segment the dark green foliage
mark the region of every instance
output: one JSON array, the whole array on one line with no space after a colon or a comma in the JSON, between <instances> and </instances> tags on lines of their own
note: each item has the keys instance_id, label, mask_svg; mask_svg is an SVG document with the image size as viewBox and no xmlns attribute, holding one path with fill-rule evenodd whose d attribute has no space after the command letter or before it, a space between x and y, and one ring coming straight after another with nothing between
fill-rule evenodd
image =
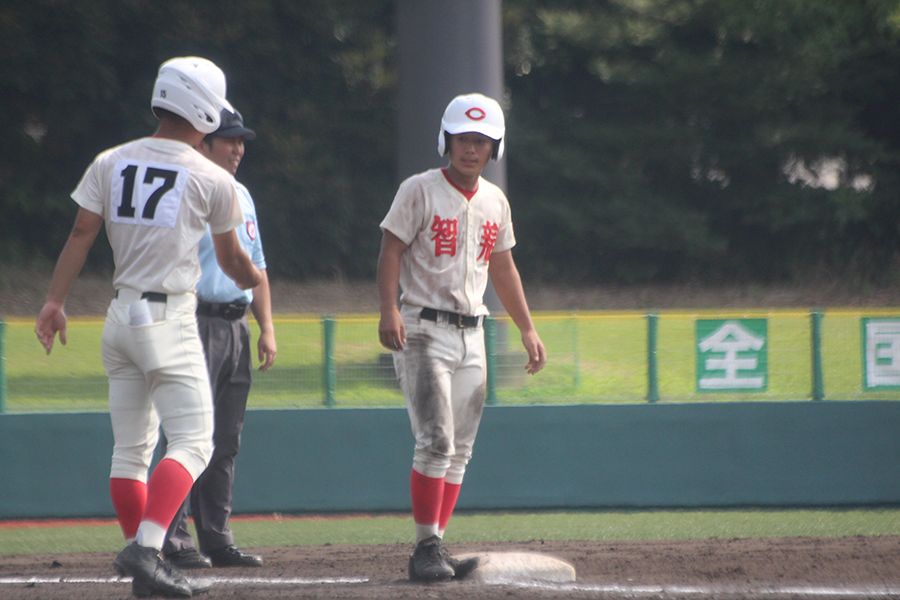
<instances>
[{"instance_id":1,"label":"dark green foliage","mask_svg":"<svg viewBox=\"0 0 900 600\"><path fill-rule=\"evenodd\" d=\"M507 82L511 89L510 191L517 208L519 231L524 231L520 264L550 278L561 274L580 279L798 279L822 271L869 279L882 277L898 264L896 161L898 117L898 37L892 23L896 2L820 0L660 0L654 3L618 0L602 2L515 2L517 10L507 10ZM816 179L797 179L797 169L839 165L835 189Z\"/></svg>"},{"instance_id":2,"label":"dark green foliage","mask_svg":"<svg viewBox=\"0 0 900 600\"><path fill-rule=\"evenodd\" d=\"M177 0L161 3L145 0L97 0L92 2L37 0L7 3L0 10L0 99L0 131L5 142L0 149L0 265L55 259L66 239L76 207L68 197L94 155L110 146L153 133L156 122L148 107L157 66L169 57L196 54L214 60L229 76L229 97L260 136L249 144L239 175L256 199L271 273L290 277L371 275L379 242L377 223L394 193L394 143L390 96L394 82L391 33L392 6L390 1L339 3L326 1L228 0L212 3ZM89 268L109 268L111 262L103 244L96 244ZM37 141L26 134L26 125L46 133Z\"/></svg>"},{"instance_id":3,"label":"dark green foliage","mask_svg":"<svg viewBox=\"0 0 900 600\"><path fill-rule=\"evenodd\" d=\"M825 274L859 282L881 282L899 273L900 45L896 0L504 0L509 186L519 246L514 252L525 277L556 281L744 280L761 281L810 279ZM378 225L395 193L395 37L392 0L345 1L225 0L218 2L127 0L9 0L0 9L0 266L52 262L66 240L75 208L68 196L89 162L102 149L154 132L148 99L157 66L171 56L198 54L216 61L229 77L229 97L260 136L249 144L239 176L256 198L271 274L289 278L372 277L380 239ZM91 251L89 269L109 269L111 261L105 241Z\"/></svg>"}]
</instances>

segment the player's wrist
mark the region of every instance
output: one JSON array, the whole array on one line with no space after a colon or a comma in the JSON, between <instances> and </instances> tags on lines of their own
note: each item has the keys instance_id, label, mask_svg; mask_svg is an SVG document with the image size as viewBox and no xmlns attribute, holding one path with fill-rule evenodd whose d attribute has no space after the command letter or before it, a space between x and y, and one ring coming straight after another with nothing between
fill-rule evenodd
<instances>
[{"instance_id":1,"label":"player's wrist","mask_svg":"<svg viewBox=\"0 0 900 600\"><path fill-rule=\"evenodd\" d=\"M61 311L64 309L64 301L60 301L55 299L47 298L44 305L44 309L57 309Z\"/></svg>"}]
</instances>

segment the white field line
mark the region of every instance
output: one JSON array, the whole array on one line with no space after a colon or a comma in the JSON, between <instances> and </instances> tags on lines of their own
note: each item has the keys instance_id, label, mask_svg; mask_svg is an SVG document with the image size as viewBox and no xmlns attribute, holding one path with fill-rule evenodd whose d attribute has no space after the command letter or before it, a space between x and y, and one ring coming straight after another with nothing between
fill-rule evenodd
<instances>
[{"instance_id":1,"label":"white field line","mask_svg":"<svg viewBox=\"0 0 900 600\"><path fill-rule=\"evenodd\" d=\"M261 585L302 585L364 583L368 582L368 578L323 578L303 577L285 578L239 577L235 578L219 577L203 577L217 583L240 585L248 584ZM83 577L33 577L0 577L0 585L9 584L62 584L85 583L131 583L132 577L89 578Z\"/></svg>"},{"instance_id":2,"label":"white field line","mask_svg":"<svg viewBox=\"0 0 900 600\"><path fill-rule=\"evenodd\" d=\"M887 584L882 586L772 586L760 587L675 585L559 584L536 582L504 581L497 579L485 585L508 585L514 587L550 589L558 591L588 592L599 593L615 597L630 598L677 596L695 596L699 597L718 596L773 597L836 598L887 598L900 596L900 585ZM214 583L237 585L297 585L358 584L370 582L368 578L323 578L305 577L283 578L243 577L232 578L210 577ZM45 584L76 584L131 583L131 577L90 578L86 577L0 577L0 585Z\"/></svg>"},{"instance_id":3,"label":"white field line","mask_svg":"<svg viewBox=\"0 0 900 600\"><path fill-rule=\"evenodd\" d=\"M501 581L495 580L493 584L503 584L527 588L550 589L561 591L593 592L625 598L680 596L693 596L704 597L715 596L774 597L778 596L811 598L815 597L828 598L838 597L843 598L894 598L900 595L900 584L887 584L875 586L806 586L800 585L753 587L748 586L694 585L631 585L566 583L554 584L536 581L528 582Z\"/></svg>"}]
</instances>

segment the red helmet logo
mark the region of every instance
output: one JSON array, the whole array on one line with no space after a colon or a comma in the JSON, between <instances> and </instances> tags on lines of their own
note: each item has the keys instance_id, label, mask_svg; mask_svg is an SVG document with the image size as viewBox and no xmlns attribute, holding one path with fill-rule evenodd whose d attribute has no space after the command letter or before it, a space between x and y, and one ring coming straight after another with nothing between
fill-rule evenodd
<instances>
[{"instance_id":1,"label":"red helmet logo","mask_svg":"<svg viewBox=\"0 0 900 600\"><path fill-rule=\"evenodd\" d=\"M479 121L487 117L486 112L482 109L477 107L473 107L465 112L465 115L470 119L475 121Z\"/></svg>"}]
</instances>

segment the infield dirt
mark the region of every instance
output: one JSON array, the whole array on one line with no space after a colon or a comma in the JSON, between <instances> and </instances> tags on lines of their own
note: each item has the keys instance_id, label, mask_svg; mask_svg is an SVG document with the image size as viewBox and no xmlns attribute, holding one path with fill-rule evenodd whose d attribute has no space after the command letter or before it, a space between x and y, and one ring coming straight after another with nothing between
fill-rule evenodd
<instances>
[{"instance_id":1,"label":"infield dirt","mask_svg":"<svg viewBox=\"0 0 900 600\"><path fill-rule=\"evenodd\" d=\"M217 586L200 598L242 600L303 598L329 600L432 598L451 600L480 600L510 598L528 600L606 598L795 598L891 598L900 592L900 537L727 539L655 541L535 541L520 543L447 544L452 553L512 550L543 553L565 560L576 568L577 583L534 586L522 582L498 585L483 585L461 580L435 584L410 584L405 575L410 544L359 546L302 546L253 549L265 556L265 565L258 569L211 569L192 573L219 579ZM12 556L0 558L0 581L16 577L77 581L81 583L0 583L0 597L11 600L106 600L130 598L130 585L123 582L88 583L83 580L115 578L112 567L113 553ZM350 581L332 583L320 582L325 579Z\"/></svg>"}]
</instances>

